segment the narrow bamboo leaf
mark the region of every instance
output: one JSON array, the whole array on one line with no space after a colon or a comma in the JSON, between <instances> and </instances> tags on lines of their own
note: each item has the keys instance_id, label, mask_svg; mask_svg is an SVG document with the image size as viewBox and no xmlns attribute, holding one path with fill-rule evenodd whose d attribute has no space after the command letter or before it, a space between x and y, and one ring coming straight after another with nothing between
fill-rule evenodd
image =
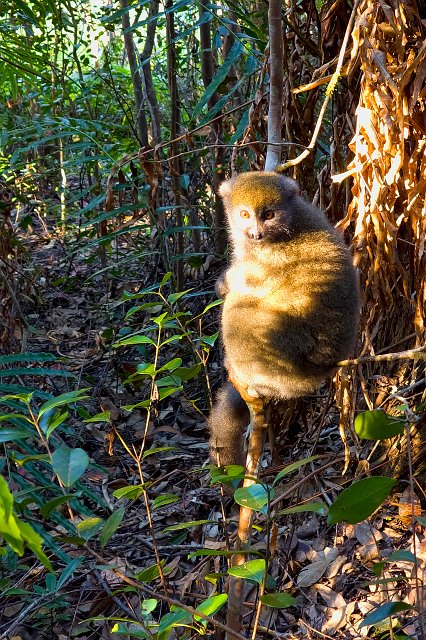
<instances>
[{"instance_id":1,"label":"narrow bamboo leaf","mask_svg":"<svg viewBox=\"0 0 426 640\"><path fill-rule=\"evenodd\" d=\"M325 515L327 508L325 504L321 502L314 502L310 503L307 503L287 508L279 511L276 516L284 515L296 513L311 512L320 513L321 515Z\"/></svg>"},{"instance_id":2,"label":"narrow bamboo leaf","mask_svg":"<svg viewBox=\"0 0 426 640\"><path fill-rule=\"evenodd\" d=\"M148 344L155 345L155 343L152 339L147 336L143 335L137 335L121 339L111 345L115 348L122 346L128 345L139 344Z\"/></svg>"},{"instance_id":3,"label":"narrow bamboo leaf","mask_svg":"<svg viewBox=\"0 0 426 640\"><path fill-rule=\"evenodd\" d=\"M68 565L64 568L59 577L57 584L57 590L61 589L61 587L65 585L68 580L73 574L80 565L84 559L81 555L80 557L76 557L71 560Z\"/></svg>"},{"instance_id":4,"label":"narrow bamboo leaf","mask_svg":"<svg viewBox=\"0 0 426 640\"><path fill-rule=\"evenodd\" d=\"M134 577L140 582L144 582L149 583L156 579L160 576L159 566L156 564L146 568L138 573ZM161 560L161 568L163 568L165 564L165 560Z\"/></svg>"},{"instance_id":5,"label":"narrow bamboo leaf","mask_svg":"<svg viewBox=\"0 0 426 640\"><path fill-rule=\"evenodd\" d=\"M26 429L22 427L2 427L0 430L0 443L13 442L35 436L35 431L31 431Z\"/></svg>"},{"instance_id":6,"label":"narrow bamboo leaf","mask_svg":"<svg viewBox=\"0 0 426 640\"><path fill-rule=\"evenodd\" d=\"M101 547L104 548L105 546L119 527L121 523L125 513L125 509L122 507L112 513L107 520L103 526L101 534L99 540Z\"/></svg>"},{"instance_id":7,"label":"narrow bamboo leaf","mask_svg":"<svg viewBox=\"0 0 426 640\"><path fill-rule=\"evenodd\" d=\"M2 356L0 358L0 365L12 363L17 362L52 362L57 360L58 358L56 355L48 353L42 352L34 352L32 353L21 353Z\"/></svg>"},{"instance_id":8,"label":"narrow bamboo leaf","mask_svg":"<svg viewBox=\"0 0 426 640\"><path fill-rule=\"evenodd\" d=\"M222 550L204 549L200 549L188 555L188 559L195 557L202 557L206 556L219 557L223 556L224 557L231 556L241 552L234 550ZM262 555L259 551L251 549L246 550L253 555Z\"/></svg>"},{"instance_id":9,"label":"narrow bamboo leaf","mask_svg":"<svg viewBox=\"0 0 426 640\"><path fill-rule=\"evenodd\" d=\"M168 296L167 301L170 303L168 304L172 304L174 303L181 298L191 291L192 291L192 288L187 290L171 294Z\"/></svg>"},{"instance_id":10,"label":"narrow bamboo leaf","mask_svg":"<svg viewBox=\"0 0 426 640\"><path fill-rule=\"evenodd\" d=\"M360 438L376 440L383 440L403 434L405 429L405 422L394 417L390 416L381 410L376 410L372 411L366 411L357 415L354 422L355 431Z\"/></svg>"},{"instance_id":11,"label":"narrow bamboo leaf","mask_svg":"<svg viewBox=\"0 0 426 640\"><path fill-rule=\"evenodd\" d=\"M403 602L387 602L376 609L372 612L366 615L363 621L360 623L358 628L361 628L367 626L375 625L392 616L399 612L413 609L413 606L407 603Z\"/></svg>"},{"instance_id":12,"label":"narrow bamboo leaf","mask_svg":"<svg viewBox=\"0 0 426 640\"><path fill-rule=\"evenodd\" d=\"M351 524L356 524L369 517L384 501L396 483L395 479L383 477L370 477L358 481L354 483L340 494L335 502L330 506L327 521L330 525L345 521Z\"/></svg>"},{"instance_id":13,"label":"narrow bamboo leaf","mask_svg":"<svg viewBox=\"0 0 426 640\"><path fill-rule=\"evenodd\" d=\"M270 607L279 608L286 608L293 605L297 603L297 599L287 593L283 592L261 595L260 599L263 604Z\"/></svg>"},{"instance_id":14,"label":"narrow bamboo leaf","mask_svg":"<svg viewBox=\"0 0 426 640\"><path fill-rule=\"evenodd\" d=\"M51 512L59 506L66 503L74 497L75 497L75 494L65 494L57 497L50 500L41 507L40 508L40 512L45 520L47 519Z\"/></svg>"},{"instance_id":15,"label":"narrow bamboo leaf","mask_svg":"<svg viewBox=\"0 0 426 640\"><path fill-rule=\"evenodd\" d=\"M83 449L79 448L72 449L64 446L57 449L52 455L51 463L54 471L66 487L73 485L83 474L86 470L89 464L89 458L87 454Z\"/></svg>"},{"instance_id":16,"label":"narrow bamboo leaf","mask_svg":"<svg viewBox=\"0 0 426 640\"><path fill-rule=\"evenodd\" d=\"M82 421L85 423L102 422L107 423L110 421L111 411L104 411L100 413L99 413L92 417L84 420Z\"/></svg>"},{"instance_id":17,"label":"narrow bamboo leaf","mask_svg":"<svg viewBox=\"0 0 426 640\"><path fill-rule=\"evenodd\" d=\"M232 46L226 58L220 67L207 88L207 89L193 111L193 119L197 118L201 112L202 108L207 104L219 86L225 79L229 72L232 66L240 56L243 50L243 47L240 41L236 40Z\"/></svg>"},{"instance_id":18,"label":"narrow bamboo leaf","mask_svg":"<svg viewBox=\"0 0 426 640\"><path fill-rule=\"evenodd\" d=\"M173 451L176 451L180 449L178 447L168 446L163 446L165 447L161 447L153 448L149 449L144 452L142 457L145 458L151 455L158 453Z\"/></svg>"},{"instance_id":19,"label":"narrow bamboo leaf","mask_svg":"<svg viewBox=\"0 0 426 640\"><path fill-rule=\"evenodd\" d=\"M60 406L72 404L79 400L91 397L84 393L90 389L88 388L84 388L82 389L62 394L49 400L42 405L39 410L38 415L39 419L47 411L53 408Z\"/></svg>"},{"instance_id":20,"label":"narrow bamboo leaf","mask_svg":"<svg viewBox=\"0 0 426 640\"><path fill-rule=\"evenodd\" d=\"M264 559L254 559L246 562L240 565L228 568L228 574L233 576L238 577L252 581L261 584L263 580L266 569L266 563Z\"/></svg>"},{"instance_id":21,"label":"narrow bamboo leaf","mask_svg":"<svg viewBox=\"0 0 426 640\"><path fill-rule=\"evenodd\" d=\"M194 521L189 521L187 522L169 526L163 529L163 532L177 531L179 530L186 529L201 525L208 524L216 524L216 522L212 520L198 520Z\"/></svg>"},{"instance_id":22,"label":"narrow bamboo leaf","mask_svg":"<svg viewBox=\"0 0 426 640\"><path fill-rule=\"evenodd\" d=\"M273 486L284 476L289 474L312 461L317 459L320 456L315 455L295 462L287 466L278 473L273 482Z\"/></svg>"},{"instance_id":23,"label":"narrow bamboo leaf","mask_svg":"<svg viewBox=\"0 0 426 640\"><path fill-rule=\"evenodd\" d=\"M20 368L1 370L0 373L0 377L25 376L58 376L62 377L75 378L75 374L71 372L58 369L51 369L35 367L33 368Z\"/></svg>"},{"instance_id":24,"label":"narrow bamboo leaf","mask_svg":"<svg viewBox=\"0 0 426 640\"><path fill-rule=\"evenodd\" d=\"M152 511L161 507L163 507L167 505L172 504L180 500L180 497L176 495L170 494L165 494L160 496L159 496L153 500L151 507Z\"/></svg>"}]
</instances>

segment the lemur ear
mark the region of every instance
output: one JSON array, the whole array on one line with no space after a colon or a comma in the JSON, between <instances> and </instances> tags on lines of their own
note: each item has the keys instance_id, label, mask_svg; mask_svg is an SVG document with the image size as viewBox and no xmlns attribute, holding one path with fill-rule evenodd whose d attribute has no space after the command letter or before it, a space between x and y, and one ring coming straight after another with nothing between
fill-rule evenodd
<instances>
[{"instance_id":1,"label":"lemur ear","mask_svg":"<svg viewBox=\"0 0 426 640\"><path fill-rule=\"evenodd\" d=\"M225 198L229 196L231 192L234 181L234 179L230 179L221 183L218 190L219 194L222 198Z\"/></svg>"}]
</instances>

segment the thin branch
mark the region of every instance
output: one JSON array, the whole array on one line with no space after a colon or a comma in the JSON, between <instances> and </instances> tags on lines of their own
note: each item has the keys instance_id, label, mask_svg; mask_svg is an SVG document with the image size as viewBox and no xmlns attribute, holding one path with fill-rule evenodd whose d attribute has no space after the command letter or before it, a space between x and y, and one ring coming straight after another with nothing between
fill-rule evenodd
<instances>
[{"instance_id":1,"label":"thin branch","mask_svg":"<svg viewBox=\"0 0 426 640\"><path fill-rule=\"evenodd\" d=\"M315 146L322 124L323 119L331 96L339 79L350 34L351 34L354 24L356 13L361 0L355 0L351 15L348 23L337 63L336 69L326 89L326 95L317 120L316 126L309 145L299 156L279 166L280 172L303 161L311 152Z\"/></svg>"},{"instance_id":2,"label":"thin branch","mask_svg":"<svg viewBox=\"0 0 426 640\"><path fill-rule=\"evenodd\" d=\"M426 359L426 345L421 347L400 352L383 354L371 356L364 356L359 358L340 361L337 366L341 367L352 366L368 362L372 362L395 361L407 359Z\"/></svg>"}]
</instances>

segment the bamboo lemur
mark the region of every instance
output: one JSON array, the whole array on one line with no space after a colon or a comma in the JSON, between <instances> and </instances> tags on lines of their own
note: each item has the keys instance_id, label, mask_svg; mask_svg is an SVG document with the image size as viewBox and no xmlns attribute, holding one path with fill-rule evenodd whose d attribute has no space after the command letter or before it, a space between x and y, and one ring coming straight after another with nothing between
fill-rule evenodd
<instances>
[{"instance_id":1,"label":"bamboo lemur","mask_svg":"<svg viewBox=\"0 0 426 640\"><path fill-rule=\"evenodd\" d=\"M300 197L297 184L292 180L274 172L248 172L222 183L219 190L224 202L232 248L231 264L219 279L216 288L218 295L224 298L221 323L222 338L225 354L225 365L232 380L249 395L255 397L288 399L311 393L335 370L338 362L349 355L354 345L359 312L357 276L347 247L321 211ZM243 435L249 420L248 407L230 380L219 392L209 420L212 459L222 465L243 463Z\"/></svg>"}]
</instances>

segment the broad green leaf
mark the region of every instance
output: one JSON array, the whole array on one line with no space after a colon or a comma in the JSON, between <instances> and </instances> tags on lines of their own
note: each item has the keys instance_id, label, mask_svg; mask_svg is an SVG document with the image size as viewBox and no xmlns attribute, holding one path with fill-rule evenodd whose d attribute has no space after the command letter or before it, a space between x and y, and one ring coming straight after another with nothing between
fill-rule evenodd
<instances>
[{"instance_id":1,"label":"broad green leaf","mask_svg":"<svg viewBox=\"0 0 426 640\"><path fill-rule=\"evenodd\" d=\"M192 617L190 613L181 609L175 608L177 607L172 607L173 610L163 616L160 620L157 633L158 635L168 633L173 627L178 626L185 626L190 625L192 621Z\"/></svg>"},{"instance_id":2,"label":"broad green leaf","mask_svg":"<svg viewBox=\"0 0 426 640\"><path fill-rule=\"evenodd\" d=\"M390 416L381 410L376 410L372 411L366 411L361 413L356 416L354 423L355 430L358 436L363 439L382 440L395 437L404 433L405 427L405 422L394 417Z\"/></svg>"},{"instance_id":3,"label":"broad green leaf","mask_svg":"<svg viewBox=\"0 0 426 640\"><path fill-rule=\"evenodd\" d=\"M390 562L399 562L399 561L416 563L416 558L414 554L409 550L398 550L388 555L386 560Z\"/></svg>"},{"instance_id":4,"label":"broad green leaf","mask_svg":"<svg viewBox=\"0 0 426 640\"><path fill-rule=\"evenodd\" d=\"M174 358L165 364L160 368L157 371L157 373L164 371L170 371L172 372L180 367L182 363L182 359L180 358Z\"/></svg>"},{"instance_id":5,"label":"broad green leaf","mask_svg":"<svg viewBox=\"0 0 426 640\"><path fill-rule=\"evenodd\" d=\"M39 420L44 413L53 408L60 406L72 404L79 400L91 397L84 393L90 389L88 388L84 388L82 389L62 394L56 397L49 400L42 405L39 410L38 415Z\"/></svg>"},{"instance_id":6,"label":"broad green leaf","mask_svg":"<svg viewBox=\"0 0 426 640\"><path fill-rule=\"evenodd\" d=\"M158 578L160 574L159 568L157 564L151 566L146 568L138 573L133 577L140 582L144 582L149 583ZM164 568L165 560L161 560L161 567Z\"/></svg>"},{"instance_id":7,"label":"broad green leaf","mask_svg":"<svg viewBox=\"0 0 426 640\"><path fill-rule=\"evenodd\" d=\"M151 509L152 511L161 507L163 507L167 505L172 504L180 500L181 499L179 496L171 494L164 494L154 499L151 505Z\"/></svg>"},{"instance_id":8,"label":"broad green leaf","mask_svg":"<svg viewBox=\"0 0 426 640\"><path fill-rule=\"evenodd\" d=\"M213 616L218 610L220 610L227 601L228 597L227 594L219 594L208 598L199 605L197 606L195 610L209 616ZM194 619L196 620L205 626L208 622L202 618L198 616L194 615Z\"/></svg>"},{"instance_id":9,"label":"broad green leaf","mask_svg":"<svg viewBox=\"0 0 426 640\"><path fill-rule=\"evenodd\" d=\"M367 626L375 625L383 621L399 612L413 609L413 606L407 603L403 602L387 602L365 616L364 620L360 623L358 628L361 628Z\"/></svg>"},{"instance_id":10,"label":"broad green leaf","mask_svg":"<svg viewBox=\"0 0 426 640\"><path fill-rule=\"evenodd\" d=\"M264 486L258 483L257 483L247 487L242 487L235 490L234 495L235 501L241 506L247 507L253 510L262 510L263 507L268 504L268 492ZM271 499L276 494L271 492Z\"/></svg>"},{"instance_id":11,"label":"broad green leaf","mask_svg":"<svg viewBox=\"0 0 426 640\"><path fill-rule=\"evenodd\" d=\"M202 336L201 338L201 342L206 344L211 347L213 347L214 346L219 335L219 332L217 332L209 336Z\"/></svg>"},{"instance_id":12,"label":"broad green leaf","mask_svg":"<svg viewBox=\"0 0 426 640\"><path fill-rule=\"evenodd\" d=\"M297 603L297 599L287 593L282 592L267 594L260 596L260 599L263 604L270 607L281 608L286 608L293 605Z\"/></svg>"},{"instance_id":13,"label":"broad green leaf","mask_svg":"<svg viewBox=\"0 0 426 640\"><path fill-rule=\"evenodd\" d=\"M125 509L122 507L112 513L106 521L103 527L99 540L101 547L104 548L105 546L119 527L121 523L125 513Z\"/></svg>"},{"instance_id":14,"label":"broad green leaf","mask_svg":"<svg viewBox=\"0 0 426 640\"><path fill-rule=\"evenodd\" d=\"M284 476L289 474L312 461L317 459L320 457L317 455L315 455L295 462L287 466L278 473L273 482L273 486Z\"/></svg>"},{"instance_id":15,"label":"broad green leaf","mask_svg":"<svg viewBox=\"0 0 426 640\"><path fill-rule=\"evenodd\" d=\"M259 584L262 584L264 576L266 569L266 563L264 559L255 559L243 563L243 564L235 566L228 568L228 574L237 577L253 581Z\"/></svg>"},{"instance_id":16,"label":"broad green leaf","mask_svg":"<svg viewBox=\"0 0 426 640\"><path fill-rule=\"evenodd\" d=\"M51 461L52 467L55 472L63 484L67 487L72 486L83 474L86 470L89 464L89 458L86 452L80 448L73 449L63 446L54 451Z\"/></svg>"},{"instance_id":17,"label":"broad green leaf","mask_svg":"<svg viewBox=\"0 0 426 640\"><path fill-rule=\"evenodd\" d=\"M211 520L197 520L195 521L190 521L169 526L163 529L164 532L177 531L179 530L191 528L197 526L207 524L217 524L215 521Z\"/></svg>"},{"instance_id":18,"label":"broad green leaf","mask_svg":"<svg viewBox=\"0 0 426 640\"><path fill-rule=\"evenodd\" d=\"M368 518L384 501L396 483L395 479L383 477L370 477L358 481L354 483L340 494L335 502L330 506L327 521L330 525L345 521L351 524L356 524Z\"/></svg>"},{"instance_id":19,"label":"broad green leaf","mask_svg":"<svg viewBox=\"0 0 426 640\"><path fill-rule=\"evenodd\" d=\"M78 522L76 526L80 537L87 541L97 533L102 528L104 524L104 520L99 517L90 517Z\"/></svg>"},{"instance_id":20,"label":"broad green leaf","mask_svg":"<svg viewBox=\"0 0 426 640\"><path fill-rule=\"evenodd\" d=\"M153 612L158 604L158 600L154 598L150 598L143 600L141 604L141 611L143 615L146 615Z\"/></svg>"},{"instance_id":21,"label":"broad green leaf","mask_svg":"<svg viewBox=\"0 0 426 640\"><path fill-rule=\"evenodd\" d=\"M16 522L20 531L22 538L26 544L36 556L47 570L53 573L53 569L50 561L42 549L43 540L32 528L29 524L16 518ZM2 533L3 537L7 540L6 536Z\"/></svg>"},{"instance_id":22,"label":"broad green leaf","mask_svg":"<svg viewBox=\"0 0 426 640\"><path fill-rule=\"evenodd\" d=\"M324 516L327 511L327 508L325 504L321 502L313 502L311 503L306 503L298 505L281 510L275 514L277 516L291 514L295 513L312 512L319 513Z\"/></svg>"},{"instance_id":23,"label":"broad green leaf","mask_svg":"<svg viewBox=\"0 0 426 640\"><path fill-rule=\"evenodd\" d=\"M136 499L140 497L143 493L148 484L133 485L131 486L122 487L114 491L112 495L118 499L122 498L131 499Z\"/></svg>"}]
</instances>

